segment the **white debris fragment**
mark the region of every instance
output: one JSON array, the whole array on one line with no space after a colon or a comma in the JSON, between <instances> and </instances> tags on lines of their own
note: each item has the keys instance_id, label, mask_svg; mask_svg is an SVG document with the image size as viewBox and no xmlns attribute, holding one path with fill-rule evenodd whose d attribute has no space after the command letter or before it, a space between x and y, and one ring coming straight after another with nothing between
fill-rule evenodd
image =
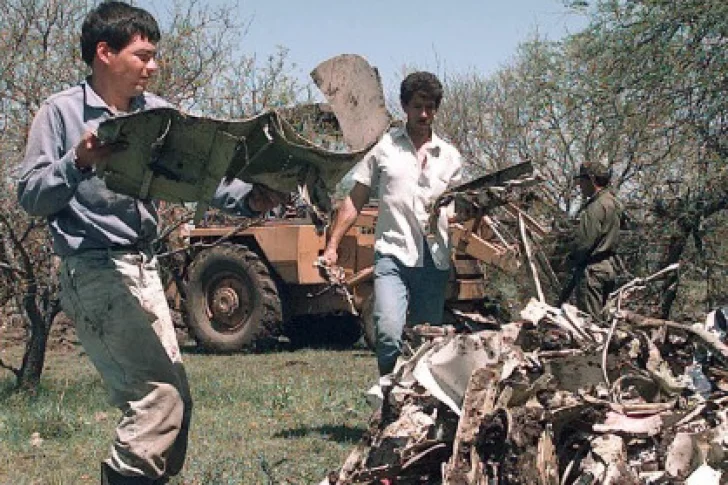
<instances>
[{"instance_id":1,"label":"white debris fragment","mask_svg":"<svg viewBox=\"0 0 728 485\"><path fill-rule=\"evenodd\" d=\"M639 436L654 436L660 433L662 429L663 423L660 415L658 414L646 417L631 417L615 412L611 411L607 413L607 417L604 423L592 425L595 432L608 433L621 433Z\"/></svg>"},{"instance_id":2,"label":"white debris fragment","mask_svg":"<svg viewBox=\"0 0 728 485\"><path fill-rule=\"evenodd\" d=\"M699 465L699 450L694 436L689 433L678 433L669 447L665 461L665 470L670 476L681 479L684 479L692 473Z\"/></svg>"},{"instance_id":3,"label":"white debris fragment","mask_svg":"<svg viewBox=\"0 0 728 485\"><path fill-rule=\"evenodd\" d=\"M685 482L685 485L719 485L722 473L706 464L703 464L690 475Z\"/></svg>"},{"instance_id":4,"label":"white debris fragment","mask_svg":"<svg viewBox=\"0 0 728 485\"><path fill-rule=\"evenodd\" d=\"M445 341L443 345L433 348L418 361L414 369L413 374L417 381L434 396L453 410L459 417L462 413L461 406L470 377L475 369L490 364L497 363L499 355L499 348L490 348L486 351L480 338L476 335L471 336L462 335Z\"/></svg>"}]
</instances>

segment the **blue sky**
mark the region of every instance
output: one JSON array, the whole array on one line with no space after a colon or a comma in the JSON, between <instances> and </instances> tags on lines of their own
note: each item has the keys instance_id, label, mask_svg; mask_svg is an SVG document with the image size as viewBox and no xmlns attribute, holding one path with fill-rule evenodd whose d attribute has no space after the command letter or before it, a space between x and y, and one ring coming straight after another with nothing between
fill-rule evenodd
<instances>
[{"instance_id":1,"label":"blue sky","mask_svg":"<svg viewBox=\"0 0 728 485\"><path fill-rule=\"evenodd\" d=\"M299 77L308 80L308 73L320 62L337 54L350 53L362 55L378 68L386 86L397 85L401 79L403 66L413 66L439 73L460 73L474 70L486 74L494 72L513 57L519 43L529 39L537 32L543 37L553 40L580 29L587 23L584 18L566 10L561 0L308 0L304 2L285 0L238 0L237 5L242 19L251 21L248 33L243 39L241 48L249 55L267 56L279 45L289 48L290 59L297 64ZM171 0L139 0L138 4L161 17ZM221 3L225 0L200 0L207 4Z\"/></svg>"}]
</instances>

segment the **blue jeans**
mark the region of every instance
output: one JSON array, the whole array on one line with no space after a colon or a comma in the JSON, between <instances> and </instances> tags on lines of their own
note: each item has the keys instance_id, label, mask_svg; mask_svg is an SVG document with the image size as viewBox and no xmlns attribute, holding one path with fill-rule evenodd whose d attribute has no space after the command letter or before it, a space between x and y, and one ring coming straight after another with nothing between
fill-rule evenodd
<instances>
[{"instance_id":1,"label":"blue jeans","mask_svg":"<svg viewBox=\"0 0 728 485\"><path fill-rule=\"evenodd\" d=\"M408 267L401 264L397 258L387 255L376 254L374 272L374 295L373 320L377 333L376 353L380 375L385 375L393 371L397 358L401 354L402 342L402 334L405 324L414 325L425 323L436 325L442 324L446 287L450 270L440 270L434 264L429 249L425 246L424 267Z\"/></svg>"}]
</instances>

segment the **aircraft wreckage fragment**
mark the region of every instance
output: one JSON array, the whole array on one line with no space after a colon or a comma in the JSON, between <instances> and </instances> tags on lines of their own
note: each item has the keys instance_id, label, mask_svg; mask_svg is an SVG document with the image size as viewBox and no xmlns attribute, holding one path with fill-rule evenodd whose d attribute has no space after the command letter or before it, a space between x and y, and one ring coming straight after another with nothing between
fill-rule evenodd
<instances>
[{"instance_id":1,"label":"aircraft wreckage fragment","mask_svg":"<svg viewBox=\"0 0 728 485\"><path fill-rule=\"evenodd\" d=\"M298 109L270 110L248 119L232 121L190 115L173 108L158 108L110 119L99 125L98 136L102 141L118 148L98 171L110 189L136 198L198 203L197 219L202 215L222 178L238 178L247 182L263 184L272 189L285 193L297 192L322 215L331 210L330 193L336 184L383 134L389 126L390 121L378 72L361 57L354 55L341 55L323 62L310 74L325 96L342 132L338 149L331 149L301 135L293 124ZM300 106L300 111L311 111L311 105Z\"/></svg>"},{"instance_id":2,"label":"aircraft wreckage fragment","mask_svg":"<svg viewBox=\"0 0 728 485\"><path fill-rule=\"evenodd\" d=\"M646 317L620 309L626 290L615 296L609 322L598 323L569 305L558 308L534 299L521 311L521 319L509 323L437 327L419 326L409 331L408 346L393 373L380 379L380 394L366 434L337 472L332 472L320 485L368 484L523 485L671 484L710 485L724 484L728 461L728 348L725 344L725 327L713 323L725 313L712 312L704 323L689 325Z\"/></svg>"}]
</instances>

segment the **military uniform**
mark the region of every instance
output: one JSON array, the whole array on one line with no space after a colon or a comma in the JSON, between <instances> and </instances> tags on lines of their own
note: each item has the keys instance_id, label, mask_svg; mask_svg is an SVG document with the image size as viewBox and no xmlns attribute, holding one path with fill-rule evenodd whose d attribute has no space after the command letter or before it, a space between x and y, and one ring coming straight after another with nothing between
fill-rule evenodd
<instances>
[{"instance_id":1,"label":"military uniform","mask_svg":"<svg viewBox=\"0 0 728 485\"><path fill-rule=\"evenodd\" d=\"M576 304L579 309L598 319L608 296L615 289L616 273L616 252L619 241L619 233L622 207L611 190L603 188L587 200L580 210L579 224L569 259L576 295Z\"/></svg>"}]
</instances>

